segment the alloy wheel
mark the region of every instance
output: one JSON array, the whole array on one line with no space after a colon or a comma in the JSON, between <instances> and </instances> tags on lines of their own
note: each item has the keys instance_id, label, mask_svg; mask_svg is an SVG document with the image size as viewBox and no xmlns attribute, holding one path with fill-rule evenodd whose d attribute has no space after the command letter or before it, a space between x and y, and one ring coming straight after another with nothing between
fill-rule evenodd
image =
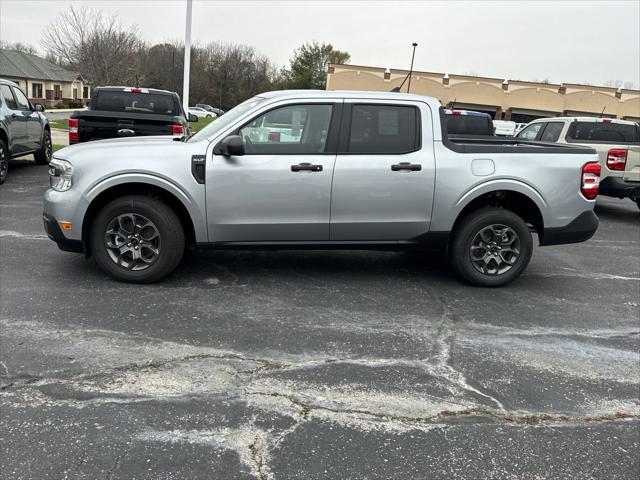
<instances>
[{"instance_id":1,"label":"alloy wheel","mask_svg":"<svg viewBox=\"0 0 640 480\"><path fill-rule=\"evenodd\" d=\"M470 257L474 268L483 274L492 276L501 275L510 270L516 263L520 257L521 248L519 236L513 229L505 225L499 224L493 224L484 227L479 230L473 238L470 248Z\"/></svg>"},{"instance_id":2,"label":"alloy wheel","mask_svg":"<svg viewBox=\"0 0 640 480\"><path fill-rule=\"evenodd\" d=\"M160 255L161 239L158 229L154 223L142 215L133 213L126 213L113 218L107 225L104 241L107 252L112 261L124 269L138 271L147 269L157 261Z\"/></svg>"}]
</instances>

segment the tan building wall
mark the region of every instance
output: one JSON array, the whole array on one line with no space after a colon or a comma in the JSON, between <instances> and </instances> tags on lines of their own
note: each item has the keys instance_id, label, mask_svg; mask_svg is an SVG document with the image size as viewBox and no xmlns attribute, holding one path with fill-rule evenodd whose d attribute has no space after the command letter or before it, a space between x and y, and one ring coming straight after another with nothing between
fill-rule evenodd
<instances>
[{"instance_id":1,"label":"tan building wall","mask_svg":"<svg viewBox=\"0 0 640 480\"><path fill-rule=\"evenodd\" d=\"M48 106L53 106L60 102L67 104L69 101L74 99L88 101L91 93L89 85L79 78L71 82L42 80L20 79L6 76L2 78L16 82L32 103L42 103ZM42 96L38 97L34 96L33 84L42 84ZM55 87L57 84L60 88L60 98L55 98ZM85 98L83 93L85 86L89 87L88 95ZM74 89L77 89L77 97L74 97Z\"/></svg>"},{"instance_id":2,"label":"tan building wall","mask_svg":"<svg viewBox=\"0 0 640 480\"><path fill-rule=\"evenodd\" d=\"M596 86L569 84L550 84L493 78L414 71L411 80L411 92L437 98L445 105L451 105L455 100L455 105L459 108L475 109L492 113L496 119L506 119L523 120L529 117L540 117L566 115L581 115L598 116L604 111L605 116L631 119L640 122L640 91ZM352 65L333 65L329 66L326 90L346 90L389 91L400 85L408 74L408 70L401 70ZM406 91L406 82L401 91Z\"/></svg>"}]
</instances>

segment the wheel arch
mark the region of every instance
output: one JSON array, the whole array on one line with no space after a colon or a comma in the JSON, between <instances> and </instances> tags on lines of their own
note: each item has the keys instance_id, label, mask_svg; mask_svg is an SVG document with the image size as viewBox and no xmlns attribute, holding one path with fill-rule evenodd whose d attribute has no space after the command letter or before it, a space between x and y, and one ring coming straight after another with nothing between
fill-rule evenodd
<instances>
[{"instance_id":1,"label":"wheel arch","mask_svg":"<svg viewBox=\"0 0 640 480\"><path fill-rule=\"evenodd\" d=\"M92 198L83 216L82 229L82 240L83 246L86 256L91 256L91 252L90 237L94 219L101 208L111 201L119 197L127 195L141 195L159 199L170 207L177 215L183 227L187 244L195 244L198 238L192 214L187 206L175 193L166 188L150 183L136 181L134 182L127 182L111 185L103 189Z\"/></svg>"},{"instance_id":2,"label":"wheel arch","mask_svg":"<svg viewBox=\"0 0 640 480\"><path fill-rule=\"evenodd\" d=\"M511 211L521 217L538 235L541 241L544 235L545 222L544 213L546 204L540 195L532 189L525 193L522 188L514 188L510 185L498 187L479 189L464 196L458 203L459 210L450 232L454 233L463 219L471 212L487 207L498 207Z\"/></svg>"}]
</instances>

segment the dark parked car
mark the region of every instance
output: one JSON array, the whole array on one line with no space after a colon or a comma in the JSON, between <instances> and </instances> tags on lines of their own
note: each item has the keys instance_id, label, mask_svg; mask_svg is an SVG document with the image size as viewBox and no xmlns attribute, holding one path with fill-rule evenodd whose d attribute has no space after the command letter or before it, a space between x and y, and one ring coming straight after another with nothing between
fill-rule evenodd
<instances>
[{"instance_id":1,"label":"dark parked car","mask_svg":"<svg viewBox=\"0 0 640 480\"><path fill-rule=\"evenodd\" d=\"M32 105L17 84L11 81L0 79L0 184L4 182L7 176L9 160L24 155L33 154L37 164L48 164L52 154L52 143L49 123L43 113L45 109L42 104Z\"/></svg>"},{"instance_id":2,"label":"dark parked car","mask_svg":"<svg viewBox=\"0 0 640 480\"><path fill-rule=\"evenodd\" d=\"M207 104L196 104L196 107L198 107L208 111L214 113L219 117L225 113L224 110L217 108L211 106Z\"/></svg>"},{"instance_id":3,"label":"dark parked car","mask_svg":"<svg viewBox=\"0 0 640 480\"><path fill-rule=\"evenodd\" d=\"M195 115L187 115L184 111L177 93L163 90L132 87L99 87L94 89L88 110L74 112L69 119L69 143L73 144L95 140L135 136L170 135L181 137L189 133L188 121L198 121Z\"/></svg>"}]
</instances>

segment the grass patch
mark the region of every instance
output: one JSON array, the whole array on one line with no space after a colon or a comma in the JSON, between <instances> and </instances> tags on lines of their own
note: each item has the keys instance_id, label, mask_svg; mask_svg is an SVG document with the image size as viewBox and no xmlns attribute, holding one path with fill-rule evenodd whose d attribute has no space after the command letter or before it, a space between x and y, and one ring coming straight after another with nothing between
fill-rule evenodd
<instances>
[{"instance_id":1,"label":"grass patch","mask_svg":"<svg viewBox=\"0 0 640 480\"><path fill-rule=\"evenodd\" d=\"M197 122L190 122L189 125L191 129L194 133L199 131L214 121L215 121L215 118L199 118Z\"/></svg>"},{"instance_id":2,"label":"grass patch","mask_svg":"<svg viewBox=\"0 0 640 480\"><path fill-rule=\"evenodd\" d=\"M68 130L68 119L56 119L52 120L49 120L49 125L50 123L51 128L61 129Z\"/></svg>"},{"instance_id":3,"label":"grass patch","mask_svg":"<svg viewBox=\"0 0 640 480\"><path fill-rule=\"evenodd\" d=\"M53 151L54 153L59 150L66 147L68 145L53 144Z\"/></svg>"}]
</instances>

